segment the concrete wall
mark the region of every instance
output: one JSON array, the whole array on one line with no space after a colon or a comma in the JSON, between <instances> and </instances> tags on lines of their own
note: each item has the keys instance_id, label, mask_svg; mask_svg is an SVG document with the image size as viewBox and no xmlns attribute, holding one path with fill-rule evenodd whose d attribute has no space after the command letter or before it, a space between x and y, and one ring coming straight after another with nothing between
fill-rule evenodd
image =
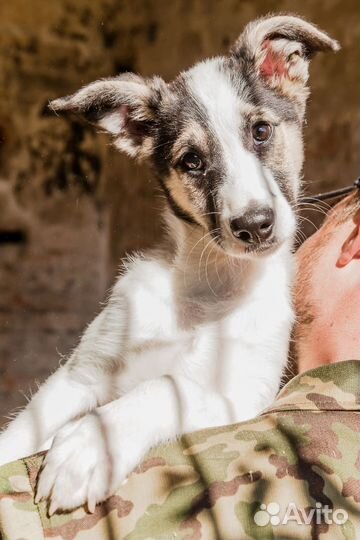
<instances>
[{"instance_id":1,"label":"concrete wall","mask_svg":"<svg viewBox=\"0 0 360 540\"><path fill-rule=\"evenodd\" d=\"M217 0L56 0L13 0L0 5L0 417L26 401L19 389L27 393L33 379L42 380L75 345L84 325L91 320L113 279L118 261L125 252L146 247L157 241L160 230L159 216L160 194L148 171L131 163L109 146L107 138L80 124L46 116L45 107L49 99L66 94L97 78L131 70L147 75L157 73L168 80L203 56L224 53L247 21L270 11L295 11L318 24L342 43L343 50L335 56L319 56L312 64L312 96L308 111L308 124L305 129L306 153L305 179L311 190L347 184L359 174L360 112L360 6L358 0Z\"/></svg>"}]
</instances>

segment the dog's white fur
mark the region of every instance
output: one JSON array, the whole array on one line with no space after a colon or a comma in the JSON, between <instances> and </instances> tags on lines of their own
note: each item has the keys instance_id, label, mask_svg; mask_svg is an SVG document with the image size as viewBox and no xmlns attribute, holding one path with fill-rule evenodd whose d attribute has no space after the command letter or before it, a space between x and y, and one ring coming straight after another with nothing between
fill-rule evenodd
<instances>
[{"instance_id":1,"label":"dog's white fur","mask_svg":"<svg viewBox=\"0 0 360 540\"><path fill-rule=\"evenodd\" d=\"M252 201L273 206L277 217L275 232L279 247L260 256L238 256L238 244L224 224L224 250L217 246L205 228L192 226L167 212L169 241L165 249L127 261L124 273L117 281L105 308L89 326L68 362L49 378L30 402L0 437L0 463L5 463L38 451L54 437L37 489L37 500L51 496L50 514L58 508L70 509L87 501L89 509L115 491L152 446L190 431L245 420L259 413L275 396L286 359L293 316L290 291L293 270L291 248L296 218L269 169L260 165L258 158L244 147L238 134L242 116L238 99L226 75L220 75L215 59L200 64L188 72L187 77L193 93L207 111L208 121L221 144L226 168L226 181L222 187L222 223L227 224L231 216L243 212ZM121 128L119 119L111 112L101 125L114 132Z\"/></svg>"}]
</instances>

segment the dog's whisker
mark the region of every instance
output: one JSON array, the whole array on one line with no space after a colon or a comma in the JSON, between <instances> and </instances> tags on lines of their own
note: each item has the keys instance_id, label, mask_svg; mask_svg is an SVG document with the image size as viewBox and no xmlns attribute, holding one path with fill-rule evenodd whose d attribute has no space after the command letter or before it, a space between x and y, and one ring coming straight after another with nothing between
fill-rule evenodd
<instances>
[{"instance_id":1,"label":"dog's whisker","mask_svg":"<svg viewBox=\"0 0 360 540\"><path fill-rule=\"evenodd\" d=\"M183 275L183 280L185 287L188 285L188 278L187 280L188 272L188 266L189 260L192 254L198 245L206 238L211 235L213 231L208 231L205 235L201 235L201 236L194 244L187 255L184 266ZM196 229L192 234L191 236L195 235L196 233Z\"/></svg>"},{"instance_id":2,"label":"dog's whisker","mask_svg":"<svg viewBox=\"0 0 360 540\"><path fill-rule=\"evenodd\" d=\"M301 223L305 222L310 224L314 229L316 231L320 228L314 224L310 219L304 216L299 216L299 219Z\"/></svg>"},{"instance_id":3,"label":"dog's whisker","mask_svg":"<svg viewBox=\"0 0 360 540\"><path fill-rule=\"evenodd\" d=\"M214 239L212 239L213 244L210 248L209 252L206 259L205 266L205 274L207 283L211 291L216 298L217 296L217 295L212 286L209 279L208 268L208 266L209 258L212 253L215 248L216 250L216 243Z\"/></svg>"},{"instance_id":4,"label":"dog's whisker","mask_svg":"<svg viewBox=\"0 0 360 540\"><path fill-rule=\"evenodd\" d=\"M220 277L218 267L218 262L219 252L216 253L215 264L215 268L218 280L221 286L223 286L223 281Z\"/></svg>"},{"instance_id":5,"label":"dog's whisker","mask_svg":"<svg viewBox=\"0 0 360 540\"><path fill-rule=\"evenodd\" d=\"M208 212L200 214L201 217L205 217L213 215L220 215L221 217L221 212L217 211L211 211L213 212Z\"/></svg>"},{"instance_id":6,"label":"dog's whisker","mask_svg":"<svg viewBox=\"0 0 360 540\"><path fill-rule=\"evenodd\" d=\"M328 214L328 213L325 209L317 207L309 207L304 204L302 205L297 207L293 207L294 210L299 210L300 208L300 212L304 211L309 212L316 212L324 216L327 216Z\"/></svg>"},{"instance_id":7,"label":"dog's whisker","mask_svg":"<svg viewBox=\"0 0 360 540\"><path fill-rule=\"evenodd\" d=\"M203 249L200 256L199 260L198 269L198 280L201 281L201 275L202 263L203 257L208 247L214 240L211 236L211 238L210 240Z\"/></svg>"},{"instance_id":8,"label":"dog's whisker","mask_svg":"<svg viewBox=\"0 0 360 540\"><path fill-rule=\"evenodd\" d=\"M302 201L301 199L299 200L298 200L296 204L299 206L306 205L313 207L311 206L321 206L325 208L323 209L330 210L332 207L328 202L320 200L314 200L314 202Z\"/></svg>"},{"instance_id":9,"label":"dog's whisker","mask_svg":"<svg viewBox=\"0 0 360 540\"><path fill-rule=\"evenodd\" d=\"M212 234L211 230L204 235L201 236L198 240L192 247L186 259L185 264L185 269L186 269L190 257L193 252L199 244L200 243L206 238Z\"/></svg>"}]
</instances>

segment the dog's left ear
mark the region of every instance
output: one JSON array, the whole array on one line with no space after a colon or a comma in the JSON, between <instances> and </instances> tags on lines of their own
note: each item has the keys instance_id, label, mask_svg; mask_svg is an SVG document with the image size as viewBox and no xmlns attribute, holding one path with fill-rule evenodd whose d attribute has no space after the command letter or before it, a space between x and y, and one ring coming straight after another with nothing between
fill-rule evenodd
<instances>
[{"instance_id":1,"label":"dog's left ear","mask_svg":"<svg viewBox=\"0 0 360 540\"><path fill-rule=\"evenodd\" d=\"M162 99L166 92L166 83L158 77L146 79L131 73L126 73L113 78L104 79L91 83L69 96L52 101L49 105L50 110L60 114L72 113L80 115L93 124L98 126L112 135L116 146L131 156L139 159L148 157L151 153L153 138L156 129L158 114Z\"/></svg>"},{"instance_id":2,"label":"dog's left ear","mask_svg":"<svg viewBox=\"0 0 360 540\"><path fill-rule=\"evenodd\" d=\"M340 47L338 43L315 26L298 17L290 16L267 16L248 24L232 48L230 53L241 62L248 73L255 73L267 86L297 102L303 113L308 92L306 85L309 76L308 71L309 61L318 51L337 51Z\"/></svg>"}]
</instances>

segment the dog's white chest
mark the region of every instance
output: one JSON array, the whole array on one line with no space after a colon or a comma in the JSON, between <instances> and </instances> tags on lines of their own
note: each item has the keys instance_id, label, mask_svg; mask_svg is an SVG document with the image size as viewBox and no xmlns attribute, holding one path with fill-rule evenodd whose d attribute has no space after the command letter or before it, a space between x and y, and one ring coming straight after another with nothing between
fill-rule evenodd
<instances>
[{"instance_id":1,"label":"dog's white chest","mask_svg":"<svg viewBox=\"0 0 360 540\"><path fill-rule=\"evenodd\" d=\"M125 361L118 373L119 392L126 392L142 380L163 375L184 374L213 390L233 397L239 391L239 402L244 402L240 394L249 389L253 396L248 398L252 403L256 395L259 402L270 400L276 391L286 355L286 349L292 318L288 287L288 273L286 265L274 258L274 263L257 279L254 288L242 290L225 300L217 300L210 290L208 299L202 297L199 301L191 297L185 298L178 293L172 268L163 262L139 260L117 284L114 293L123 306L124 320L121 325L124 336L123 356Z\"/></svg>"}]
</instances>

